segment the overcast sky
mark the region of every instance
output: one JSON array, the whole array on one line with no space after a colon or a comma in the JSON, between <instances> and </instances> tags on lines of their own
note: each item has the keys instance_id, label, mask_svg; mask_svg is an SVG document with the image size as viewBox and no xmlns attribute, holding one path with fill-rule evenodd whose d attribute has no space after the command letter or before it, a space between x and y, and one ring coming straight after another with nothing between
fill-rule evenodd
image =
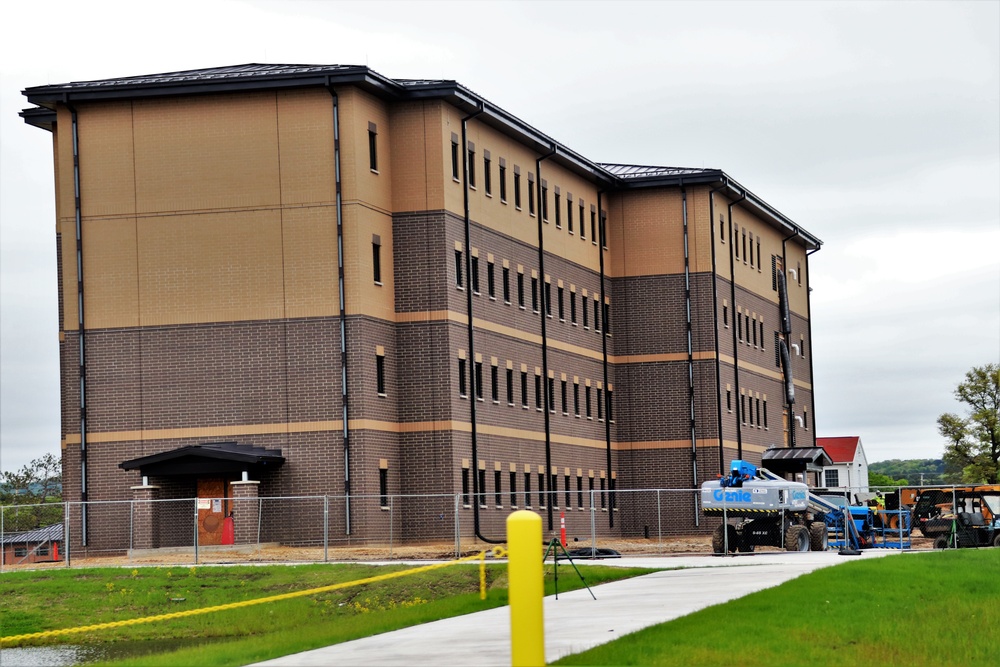
<instances>
[{"instance_id":1,"label":"overcast sky","mask_svg":"<svg viewBox=\"0 0 1000 667\"><path fill-rule=\"evenodd\" d=\"M255 62L366 65L388 77L454 79L594 161L722 169L825 242L811 260L816 416L818 435L861 435L870 462L892 458L939 458L944 448L934 422L941 412L961 410L951 392L971 366L1000 362L1000 2L683 2L386 3L204 1L195 3L11 2L0 14L6 28L0 48L0 468L9 470L59 448L58 334L51 134L23 124L16 112L28 106L20 91L29 86Z\"/></svg>"}]
</instances>

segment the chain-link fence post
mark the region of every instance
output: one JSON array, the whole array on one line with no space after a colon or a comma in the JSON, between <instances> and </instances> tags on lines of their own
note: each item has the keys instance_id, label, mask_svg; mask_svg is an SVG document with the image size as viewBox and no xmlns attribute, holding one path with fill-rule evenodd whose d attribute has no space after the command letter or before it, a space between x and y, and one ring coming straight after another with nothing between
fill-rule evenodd
<instances>
[{"instance_id":1,"label":"chain-link fence post","mask_svg":"<svg viewBox=\"0 0 1000 667\"><path fill-rule=\"evenodd\" d=\"M194 499L193 528L194 559L195 566L199 563L199 551L198 528L198 500Z\"/></svg>"},{"instance_id":2,"label":"chain-link fence post","mask_svg":"<svg viewBox=\"0 0 1000 667\"><path fill-rule=\"evenodd\" d=\"M461 497L460 494L455 494L454 499L454 509L453 507L454 517L455 545L455 554L456 558L461 558L461 552L460 523L459 509Z\"/></svg>"},{"instance_id":3,"label":"chain-link fence post","mask_svg":"<svg viewBox=\"0 0 1000 667\"><path fill-rule=\"evenodd\" d=\"M389 555L390 561L393 557L393 553L394 521L393 522L394 514L394 496L389 496L388 500L389 502Z\"/></svg>"},{"instance_id":4,"label":"chain-link fence post","mask_svg":"<svg viewBox=\"0 0 1000 667\"><path fill-rule=\"evenodd\" d=\"M328 562L329 532L329 499L327 495L324 495L323 518L323 544L324 562Z\"/></svg>"},{"instance_id":5,"label":"chain-link fence post","mask_svg":"<svg viewBox=\"0 0 1000 667\"><path fill-rule=\"evenodd\" d=\"M659 553L663 554L662 531L661 499L660 490L658 489L656 490L657 512L657 522L658 544L658 549Z\"/></svg>"},{"instance_id":6,"label":"chain-link fence post","mask_svg":"<svg viewBox=\"0 0 1000 667\"><path fill-rule=\"evenodd\" d=\"M7 507L0 505L0 574L3 574L3 567L6 557L6 548L4 540L4 521Z\"/></svg>"},{"instance_id":7,"label":"chain-link fence post","mask_svg":"<svg viewBox=\"0 0 1000 667\"><path fill-rule=\"evenodd\" d=\"M71 567L71 552L70 541L71 524L70 517L71 503L65 502L64 517L64 556L67 568Z\"/></svg>"},{"instance_id":8,"label":"chain-link fence post","mask_svg":"<svg viewBox=\"0 0 1000 667\"><path fill-rule=\"evenodd\" d=\"M133 554L133 549L134 545L133 541L134 531L134 511L135 501L132 499L129 503L129 538L128 561L131 562Z\"/></svg>"},{"instance_id":9,"label":"chain-link fence post","mask_svg":"<svg viewBox=\"0 0 1000 667\"><path fill-rule=\"evenodd\" d=\"M596 554L597 545L596 536L596 519L595 490L590 490L590 509L591 527L592 555Z\"/></svg>"}]
</instances>

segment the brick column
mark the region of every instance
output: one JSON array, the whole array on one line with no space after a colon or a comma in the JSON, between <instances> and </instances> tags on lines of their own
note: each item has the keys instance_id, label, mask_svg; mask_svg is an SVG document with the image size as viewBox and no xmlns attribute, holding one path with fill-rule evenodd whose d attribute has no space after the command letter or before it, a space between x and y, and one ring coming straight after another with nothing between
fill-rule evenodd
<instances>
[{"instance_id":1,"label":"brick column","mask_svg":"<svg viewBox=\"0 0 1000 667\"><path fill-rule=\"evenodd\" d=\"M233 497L232 506L234 524L235 544L255 544L257 540L259 516L259 481L237 481L231 483Z\"/></svg>"},{"instance_id":2,"label":"brick column","mask_svg":"<svg viewBox=\"0 0 1000 667\"><path fill-rule=\"evenodd\" d=\"M158 503L154 502L159 496L160 487L147 484L130 487L133 493L132 526L133 533L132 544L132 549L149 549L156 548L156 538L158 525Z\"/></svg>"}]
</instances>

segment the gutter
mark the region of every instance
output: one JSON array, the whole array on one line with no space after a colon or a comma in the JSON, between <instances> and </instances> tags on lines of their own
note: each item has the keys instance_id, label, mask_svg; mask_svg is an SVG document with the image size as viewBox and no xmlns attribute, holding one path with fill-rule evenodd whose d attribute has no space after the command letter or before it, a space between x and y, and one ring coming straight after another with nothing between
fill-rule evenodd
<instances>
[{"instance_id":1,"label":"gutter","mask_svg":"<svg viewBox=\"0 0 1000 667\"><path fill-rule=\"evenodd\" d=\"M736 305L735 247L734 243L732 213L735 206L746 198L745 190L739 198L728 205L728 222L730 246L729 256L730 262L730 285L733 318L739 317ZM740 325L734 319L734 324L731 328L733 345L734 369L734 377L735 389L740 390L739 353L739 347L737 335L737 329ZM741 401L737 399L736 404L737 448L737 458L743 460L742 439L742 418L743 420ZM727 180L727 186L731 186Z\"/></svg>"},{"instance_id":2,"label":"gutter","mask_svg":"<svg viewBox=\"0 0 1000 667\"><path fill-rule=\"evenodd\" d=\"M724 184L709 191L711 250L712 274L713 330L715 361L717 415L719 467L719 474L725 474L724 448L721 387L721 369L718 306L718 289L717 284L718 278L715 235L714 208L714 194L719 191L725 189L726 185ZM700 516L696 506L695 516Z\"/></svg>"},{"instance_id":3,"label":"gutter","mask_svg":"<svg viewBox=\"0 0 1000 667\"><path fill-rule=\"evenodd\" d=\"M809 337L809 344L811 349L813 344L812 329L811 302L811 288L809 284L811 270L810 272L808 258L820 249L818 247L806 253L806 264L805 269L806 273L807 315L807 333ZM809 360L810 382L810 404L812 409L814 434L819 433L816 424L815 389L815 380L813 362L814 354L810 353Z\"/></svg>"},{"instance_id":4,"label":"gutter","mask_svg":"<svg viewBox=\"0 0 1000 667\"><path fill-rule=\"evenodd\" d=\"M547 209L547 202L542 202L541 162L557 154L557 147L553 144L549 152L536 159L536 199L538 203L537 217L538 250L541 296L541 309L540 313L542 346L542 385L545 444L545 473L543 477L547 486L551 487L552 471L551 436L551 427L549 395L547 327L546 322L551 306L546 300L543 233L544 223L544 213ZM554 495L547 504L547 524L549 532L554 529L553 505L556 499ZM539 493L545 494L541 487Z\"/></svg>"},{"instance_id":5,"label":"gutter","mask_svg":"<svg viewBox=\"0 0 1000 667\"><path fill-rule=\"evenodd\" d=\"M695 397L692 321L689 239L687 192L682 180L680 188L682 197L683 238L686 314L686 328L688 368L689 412L689 423L691 446L692 483L692 488L698 488L698 476L697 453ZM696 511L696 525L698 525L698 515Z\"/></svg>"},{"instance_id":6,"label":"gutter","mask_svg":"<svg viewBox=\"0 0 1000 667\"><path fill-rule=\"evenodd\" d=\"M785 401L789 414L789 446L795 449L797 441L795 413L794 408L794 392L793 373L790 361L791 330L792 326L790 304L788 296L787 277L788 267L786 245L788 241L799 236L799 230L795 228L792 234L782 239L782 269L778 277L779 297L779 315L782 321L782 332L784 339L779 343L781 363L784 367Z\"/></svg>"},{"instance_id":7,"label":"gutter","mask_svg":"<svg viewBox=\"0 0 1000 667\"><path fill-rule=\"evenodd\" d=\"M609 382L607 340L609 334L607 313L611 310L605 308L605 266L604 257L606 245L606 239L607 219L602 206L603 189L598 194L598 202L599 240L598 238L600 282L600 302L601 316L604 321L604 328L601 332L602 344L602 361L605 404L605 424L606 460L609 490L613 478L611 444L611 414L608 409L613 403L608 391ZM609 527L614 528L614 495L610 495L610 500L608 504Z\"/></svg>"}]
</instances>

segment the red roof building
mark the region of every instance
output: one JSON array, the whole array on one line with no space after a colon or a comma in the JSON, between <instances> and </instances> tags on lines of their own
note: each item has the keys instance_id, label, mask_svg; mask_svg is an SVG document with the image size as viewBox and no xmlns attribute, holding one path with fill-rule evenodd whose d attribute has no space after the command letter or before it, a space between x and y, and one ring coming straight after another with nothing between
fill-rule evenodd
<instances>
[{"instance_id":1,"label":"red roof building","mask_svg":"<svg viewBox=\"0 0 1000 667\"><path fill-rule=\"evenodd\" d=\"M823 476L823 484L828 488L842 491L848 488L855 493L862 492L868 492L868 465L863 446L859 436L845 436L843 437L818 437L816 441L817 446L823 448L832 461L832 465L824 467Z\"/></svg>"}]
</instances>

